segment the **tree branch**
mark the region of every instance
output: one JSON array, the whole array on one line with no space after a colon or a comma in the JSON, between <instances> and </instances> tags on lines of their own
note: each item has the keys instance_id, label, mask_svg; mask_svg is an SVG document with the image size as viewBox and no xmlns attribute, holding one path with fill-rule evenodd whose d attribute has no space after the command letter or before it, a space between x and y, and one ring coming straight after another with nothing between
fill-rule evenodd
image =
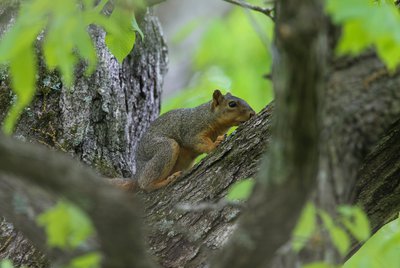
<instances>
[{"instance_id":1,"label":"tree branch","mask_svg":"<svg viewBox=\"0 0 400 268\"><path fill-rule=\"evenodd\" d=\"M246 8L252 10L259 12L267 16L272 20L274 21L274 18L272 14L274 10L274 8L265 8L258 6L253 5L243 0L223 0L223 1Z\"/></svg>"},{"instance_id":2,"label":"tree branch","mask_svg":"<svg viewBox=\"0 0 400 268\"><path fill-rule=\"evenodd\" d=\"M326 67L327 43L323 42L326 37L325 23L322 8L319 0L309 1L290 0L278 2L276 46L279 54L279 59L274 62L273 68L274 74L273 78L275 94L275 121L273 127L273 141L268 152L268 158L264 163L254 192L249 201L248 209L239 222L239 228L232 237L230 242L216 258L215 267L261 267L270 265L277 249L290 239L290 234L296 223L302 208L314 186L317 177L319 146L319 141L321 130L321 105L324 94L324 78ZM307 68L303 68L305 62L307 62Z\"/></svg>"},{"instance_id":3,"label":"tree branch","mask_svg":"<svg viewBox=\"0 0 400 268\"><path fill-rule=\"evenodd\" d=\"M66 197L86 212L91 218L96 229L104 256L104 267L151 267L155 266L147 256L143 241L143 232L140 220L140 204L130 196L112 188L98 177L94 172L74 161L67 156L60 153L50 151L43 147L18 141L0 135L0 170L7 173L14 174L24 180L49 190L60 196Z\"/></svg>"}]
</instances>

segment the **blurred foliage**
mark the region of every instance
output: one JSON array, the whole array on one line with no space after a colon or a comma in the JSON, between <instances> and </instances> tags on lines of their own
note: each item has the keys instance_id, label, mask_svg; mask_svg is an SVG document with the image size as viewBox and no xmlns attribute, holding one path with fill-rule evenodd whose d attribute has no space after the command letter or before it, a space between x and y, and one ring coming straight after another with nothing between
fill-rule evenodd
<instances>
[{"instance_id":1,"label":"blurred foliage","mask_svg":"<svg viewBox=\"0 0 400 268\"><path fill-rule=\"evenodd\" d=\"M225 92L230 92L234 95L244 99L258 112L272 100L273 95L270 81L262 77L270 73L271 59L269 44L263 43L265 39L271 40L272 36L273 23L264 14L249 13L245 10L236 7L224 17L214 19L209 23L207 28L196 52L192 68L193 68L194 74L187 88L183 89L178 95L163 101L161 113L174 109L184 107L193 107L211 100L212 93L216 89L220 89ZM198 21L194 21L182 29L174 40L175 42L182 41L198 25ZM258 26L262 31L259 35L257 32Z\"/></svg>"},{"instance_id":2,"label":"blurred foliage","mask_svg":"<svg viewBox=\"0 0 400 268\"><path fill-rule=\"evenodd\" d=\"M357 241L366 243L342 266L344 268L395 268L399 267L400 261L400 220L399 218L385 225L370 238L371 230L368 218L363 210L356 206L339 206L337 217L333 218L326 212L322 210L317 210L312 203L308 203L304 209L297 225L293 233L292 246L297 253L315 236L319 236L322 229L326 231L330 234L331 241L342 256L344 256L349 253L350 245L350 233ZM301 266L304 268L315 268L340 267L324 262L317 262ZM317 221L318 216L321 221Z\"/></svg>"},{"instance_id":3,"label":"blurred foliage","mask_svg":"<svg viewBox=\"0 0 400 268\"><path fill-rule=\"evenodd\" d=\"M94 228L89 218L82 210L70 203L64 200L60 200L55 206L41 214L37 218L38 225L44 227L46 234L47 242L50 247L56 247L65 250L72 250L82 246L87 240L90 237L94 234ZM100 267L100 262L101 258L99 252L93 252L75 257L66 267L71 268L91 268Z\"/></svg>"},{"instance_id":4,"label":"blurred foliage","mask_svg":"<svg viewBox=\"0 0 400 268\"><path fill-rule=\"evenodd\" d=\"M391 268L396 268L400 267L400 220L399 218L385 225L368 240L366 242L343 266L343 268Z\"/></svg>"},{"instance_id":5,"label":"blurred foliage","mask_svg":"<svg viewBox=\"0 0 400 268\"><path fill-rule=\"evenodd\" d=\"M81 58L86 62L87 74L91 74L95 70L97 61L96 51L88 31L88 27L93 24L103 27L107 33L106 42L110 50L121 63L132 48L135 41L135 30L142 34L136 23L133 11L143 1L135 0L123 0L115 1L116 5L115 10L109 17L102 12L107 0L101 0L96 6L94 0L76 0L72 1L56 0L27 0L21 2L18 16L14 24L2 37L0 41L0 64L8 65L11 76L12 88L17 98L3 124L3 131L8 134L12 132L16 121L25 107L29 105L34 95L37 75L37 62L35 48L38 39L43 39L42 45L46 66L51 70L56 69L60 71L64 84L68 87L72 85L74 78L74 68Z\"/></svg>"},{"instance_id":6,"label":"blurred foliage","mask_svg":"<svg viewBox=\"0 0 400 268\"><path fill-rule=\"evenodd\" d=\"M325 211L319 209L318 211L313 204L309 202L304 208L296 227L293 232L292 237L292 246L294 251L297 252L301 251L305 246L315 238L317 238L321 235L321 231L327 231L332 243L341 255L344 256L348 253L350 247L351 239L350 234L359 241L362 242L368 239L371 233L368 219L363 210L356 206L341 206L337 207L338 213L337 217L333 218ZM318 216L320 220L317 222Z\"/></svg>"},{"instance_id":7,"label":"blurred foliage","mask_svg":"<svg viewBox=\"0 0 400 268\"><path fill-rule=\"evenodd\" d=\"M5 260L1 260L0 263L0 268L13 268L13 265L11 261L7 259Z\"/></svg>"},{"instance_id":8,"label":"blurred foliage","mask_svg":"<svg viewBox=\"0 0 400 268\"><path fill-rule=\"evenodd\" d=\"M335 268L336 266L323 262L317 262L313 263L307 264L303 266L301 267L303 268Z\"/></svg>"},{"instance_id":9,"label":"blurred foliage","mask_svg":"<svg viewBox=\"0 0 400 268\"><path fill-rule=\"evenodd\" d=\"M323 225L326 229L328 232L330 236L330 238L333 244L342 256L346 256L345 255L348 251L350 247L350 238L343 228L334 222L332 218L327 212L321 210L320 209L319 214L322 220Z\"/></svg>"},{"instance_id":10,"label":"blurred foliage","mask_svg":"<svg viewBox=\"0 0 400 268\"><path fill-rule=\"evenodd\" d=\"M95 268L100 267L100 265L101 257L99 253L94 252L92 253L86 254L75 258L71 261L69 265L67 265L67 268Z\"/></svg>"},{"instance_id":11,"label":"blurred foliage","mask_svg":"<svg viewBox=\"0 0 400 268\"><path fill-rule=\"evenodd\" d=\"M304 247L307 242L313 235L316 229L316 214L317 212L315 207L312 202L308 202L304 208L301 215L299 220L293 232L293 238L292 245L294 252L298 252Z\"/></svg>"},{"instance_id":12,"label":"blurred foliage","mask_svg":"<svg viewBox=\"0 0 400 268\"><path fill-rule=\"evenodd\" d=\"M255 182L254 179L250 178L249 179L245 179L234 183L234 184L230 186L227 196L226 195L227 200L231 201L242 200L247 200L249 197L254 187Z\"/></svg>"},{"instance_id":13,"label":"blurred foliage","mask_svg":"<svg viewBox=\"0 0 400 268\"><path fill-rule=\"evenodd\" d=\"M89 218L77 207L66 201L60 201L53 207L37 217L37 222L40 226L44 227L46 232L49 246L56 247L63 249L68 249L75 248L93 234L94 229Z\"/></svg>"},{"instance_id":14,"label":"blurred foliage","mask_svg":"<svg viewBox=\"0 0 400 268\"><path fill-rule=\"evenodd\" d=\"M327 4L326 9L332 18L334 23L343 25L342 35L336 50L340 54L346 54L357 55L369 47L374 46L379 56L385 63L392 72L400 62L400 14L393 0L375 0L371 1L361 0L327 0Z\"/></svg>"}]
</instances>

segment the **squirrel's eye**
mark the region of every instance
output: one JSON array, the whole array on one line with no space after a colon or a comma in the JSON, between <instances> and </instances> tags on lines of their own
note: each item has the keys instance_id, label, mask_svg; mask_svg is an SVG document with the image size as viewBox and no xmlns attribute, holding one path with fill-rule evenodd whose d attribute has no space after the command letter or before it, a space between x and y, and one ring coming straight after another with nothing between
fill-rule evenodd
<instances>
[{"instance_id":1,"label":"squirrel's eye","mask_svg":"<svg viewBox=\"0 0 400 268\"><path fill-rule=\"evenodd\" d=\"M231 101L230 103L229 101L229 105L228 103L229 107L233 107L232 108L237 106L237 103L235 101Z\"/></svg>"}]
</instances>

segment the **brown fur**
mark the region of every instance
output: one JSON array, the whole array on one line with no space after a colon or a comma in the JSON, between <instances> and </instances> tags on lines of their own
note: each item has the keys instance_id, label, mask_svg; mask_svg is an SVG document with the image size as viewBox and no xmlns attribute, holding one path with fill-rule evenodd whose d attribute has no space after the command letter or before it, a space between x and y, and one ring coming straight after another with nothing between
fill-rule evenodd
<instances>
[{"instance_id":1,"label":"brown fur","mask_svg":"<svg viewBox=\"0 0 400 268\"><path fill-rule=\"evenodd\" d=\"M162 115L153 122L138 144L136 159L137 172L135 176L138 182L139 187L147 191L152 191L163 187L175 181L183 171L189 169L198 155L211 152L222 142L226 133L231 126L236 126L245 121L255 114L254 110L243 100L230 94L222 95L219 90L215 90L211 101L194 108L173 110ZM127 184L120 183L119 186L125 187L129 190L134 183L131 179Z\"/></svg>"}]
</instances>

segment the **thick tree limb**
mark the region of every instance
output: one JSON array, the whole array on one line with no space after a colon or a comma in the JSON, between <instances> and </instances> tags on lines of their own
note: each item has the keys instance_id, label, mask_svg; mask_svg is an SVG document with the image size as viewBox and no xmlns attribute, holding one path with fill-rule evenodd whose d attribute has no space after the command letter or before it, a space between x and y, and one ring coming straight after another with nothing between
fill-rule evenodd
<instances>
[{"instance_id":1,"label":"thick tree limb","mask_svg":"<svg viewBox=\"0 0 400 268\"><path fill-rule=\"evenodd\" d=\"M97 175L88 169L79 165L68 157L56 152L52 152L36 145L23 143L10 138L0 137L0 170L16 175L20 178L38 185L55 193L60 196L64 196L76 204L90 216L96 229L104 256L104 267L155 267L147 256L144 246L140 217L140 205L130 196L110 187L104 182L100 181ZM20 163L24 163L23 168Z\"/></svg>"},{"instance_id":2,"label":"thick tree limb","mask_svg":"<svg viewBox=\"0 0 400 268\"><path fill-rule=\"evenodd\" d=\"M272 109L266 109L255 118L243 125L215 151L189 172L176 184L150 194L138 194L144 200L151 252L159 258L159 262L165 267L198 267L203 265L216 248L221 248L236 227L236 220L240 214L240 210L228 206L217 210L194 212L183 212L176 209L176 204L187 202L194 204L198 202L214 202L224 197L229 186L237 180L255 176L263 149L268 144ZM392 122L400 117L398 109L400 105L400 98L397 85L400 85L400 73L382 77L371 82L366 90L364 82L370 75L384 67L374 55L367 55L346 63L342 59L339 67L330 74L328 92L331 99L337 99L326 106L331 115L340 115L340 119L326 123L330 130L337 130L333 142L342 148L351 148L345 152L353 152L353 157L346 159L358 159L357 161L351 160L350 170L358 170L366 155L385 132ZM375 229L391 218L399 203L394 199L398 194L396 188L390 186L392 182L400 181L399 172L394 171L391 176L383 175L388 173L371 173L367 182L368 194L363 195L364 187L354 194L358 201L361 195L366 202L373 196L379 198L381 192L390 200L391 206L376 203L376 209L367 209L373 219L373 225ZM393 159L391 167L397 167L400 161L385 153L387 149L396 156L395 145L399 143L397 138L383 138L381 155L374 165L385 167L387 159ZM286 264L278 267L290 267L310 259L287 253L281 253L278 263ZM348 118L371 118L375 110L382 111L368 124L353 125L354 120ZM326 186L326 180L319 179L318 188L326 196L333 195L333 189ZM273 202L267 204L271 210L271 218L277 214L277 208ZM359 126L365 127L364 132L370 133L366 141L359 138L366 135L358 132ZM311 253L322 257L319 249L311 248ZM356 142L358 146L347 146L347 142ZM348 134L358 133L349 140ZM351 77L353 82L349 84L347 77ZM321 169L322 174L331 171ZM335 105L343 102L344 107ZM331 167L335 169L343 165ZM378 212L380 216L373 216ZM12 203L7 201L4 205ZM372 105L373 110L367 105ZM347 184L352 184L350 179ZM389 113L388 107L392 107ZM363 162L368 166L369 162Z\"/></svg>"},{"instance_id":3,"label":"thick tree limb","mask_svg":"<svg viewBox=\"0 0 400 268\"><path fill-rule=\"evenodd\" d=\"M277 249L289 240L291 231L297 222L297 218L315 183L317 174L321 120L321 105L324 93L324 76L326 68L327 46L326 39L325 20L323 16L321 1L287 1L278 3L276 38L278 58L274 60L273 71L273 77L276 109L274 110L273 141L253 195L249 201L249 208L244 214L239 224L239 228L232 237L230 242L216 258L216 267L258 267L268 265L271 261Z\"/></svg>"}]
</instances>

